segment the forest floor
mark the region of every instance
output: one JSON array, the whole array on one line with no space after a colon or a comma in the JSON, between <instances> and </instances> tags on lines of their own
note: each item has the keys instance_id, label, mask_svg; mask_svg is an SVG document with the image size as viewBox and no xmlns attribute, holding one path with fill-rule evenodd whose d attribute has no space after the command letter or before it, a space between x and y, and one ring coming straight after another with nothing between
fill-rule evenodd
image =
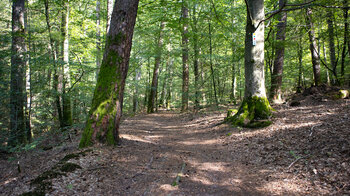
<instances>
[{"instance_id":1,"label":"forest floor","mask_svg":"<svg viewBox=\"0 0 350 196\"><path fill-rule=\"evenodd\" d=\"M122 143L120 147L94 147L84 153L70 155L81 152L77 147L79 140L79 134L67 140L62 144L45 150L23 153L18 160L21 166L21 173L18 172L17 161L9 161L8 157L0 160L0 195L16 195L33 190L39 185L32 182L37 176L60 166L63 160L80 166L68 172L49 176L45 193L52 195L242 195L350 195L350 99L331 100L325 98L316 93L311 94L293 96L298 103L293 108L289 103L275 106L273 125L259 129L237 128L221 123L226 115L226 109L214 110L206 110L196 113L181 113L162 111L155 114L144 114L124 119L120 128Z\"/></svg>"}]
</instances>

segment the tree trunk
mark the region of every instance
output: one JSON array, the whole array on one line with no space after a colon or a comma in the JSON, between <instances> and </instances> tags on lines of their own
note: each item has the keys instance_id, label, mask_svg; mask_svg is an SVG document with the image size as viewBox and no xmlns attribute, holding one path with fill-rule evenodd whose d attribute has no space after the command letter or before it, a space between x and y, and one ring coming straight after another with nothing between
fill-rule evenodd
<instances>
[{"instance_id":1,"label":"tree trunk","mask_svg":"<svg viewBox=\"0 0 350 196\"><path fill-rule=\"evenodd\" d=\"M152 82L150 90L150 96L149 94L148 104L147 113L154 113L156 106L157 93L158 85L159 65L160 67L162 52L163 43L163 39L162 35L165 24L165 23L163 20L160 25L159 35L158 40L156 51L155 63L154 68Z\"/></svg>"},{"instance_id":2,"label":"tree trunk","mask_svg":"<svg viewBox=\"0 0 350 196\"><path fill-rule=\"evenodd\" d=\"M333 18L334 16L332 11L331 10L327 10L327 18L328 30L330 53L331 66L333 77L333 82L332 80L333 85L339 85L339 81L337 77L337 63L335 51L334 31Z\"/></svg>"},{"instance_id":3,"label":"tree trunk","mask_svg":"<svg viewBox=\"0 0 350 196\"><path fill-rule=\"evenodd\" d=\"M108 32L110 27L112 14L113 10L114 1L112 0L107 0L107 17L106 30L107 34Z\"/></svg>"},{"instance_id":4,"label":"tree trunk","mask_svg":"<svg viewBox=\"0 0 350 196\"><path fill-rule=\"evenodd\" d=\"M232 77L231 90L230 99L235 106L237 104L236 97L236 93L237 83L236 74L235 57L235 49L233 45L233 42L232 45Z\"/></svg>"},{"instance_id":5,"label":"tree trunk","mask_svg":"<svg viewBox=\"0 0 350 196\"><path fill-rule=\"evenodd\" d=\"M199 79L199 70L198 65L199 57L198 38L198 34L197 21L198 23L196 16L196 8L197 7L193 6L193 42L194 56L193 63L194 69L195 85L194 83L195 91L195 102L194 100L195 105L195 109L199 109L200 107L200 98Z\"/></svg>"},{"instance_id":6,"label":"tree trunk","mask_svg":"<svg viewBox=\"0 0 350 196\"><path fill-rule=\"evenodd\" d=\"M273 101L274 102L278 103L282 103L282 96L281 98L282 90L282 82L283 72L284 58L284 54L285 48L284 43L286 36L286 32L287 14L286 12L282 12L279 16L279 22L277 26L276 41L277 41L274 64L273 71L271 77L271 86L270 97ZM284 7L287 2L287 0L279 0L279 6L281 10Z\"/></svg>"},{"instance_id":7,"label":"tree trunk","mask_svg":"<svg viewBox=\"0 0 350 196\"><path fill-rule=\"evenodd\" d=\"M348 8L344 8L343 12L344 22L344 42L342 52L341 70L341 78L343 85L345 81L345 60L347 52L346 51L347 43L348 45L348 53L350 58L350 47L349 32L348 28L349 24L348 19ZM348 6L348 0L344 0L343 2L343 6L346 7Z\"/></svg>"},{"instance_id":8,"label":"tree trunk","mask_svg":"<svg viewBox=\"0 0 350 196\"><path fill-rule=\"evenodd\" d=\"M272 109L268 101L266 96L264 68L264 23L260 21L264 20L264 0L247 0L247 23L246 27L245 50L245 88L244 99L237 113L233 116L228 116L226 119L235 125L249 127L261 127L270 125L273 122L266 120L270 118ZM253 41L253 32L255 35L255 41Z\"/></svg>"},{"instance_id":9,"label":"tree trunk","mask_svg":"<svg viewBox=\"0 0 350 196\"><path fill-rule=\"evenodd\" d=\"M97 0L96 3L96 79L97 81L98 71L100 69L101 61L101 36L100 25L101 21L100 18L100 4L101 4L100 0Z\"/></svg>"},{"instance_id":10,"label":"tree trunk","mask_svg":"<svg viewBox=\"0 0 350 196\"><path fill-rule=\"evenodd\" d=\"M215 77L214 72L212 58L212 36L211 27L211 23L209 20L209 36L210 42L209 49L210 54L209 59L210 57L210 63L211 75L213 87L214 92L215 104L217 107L218 105L217 91L216 88Z\"/></svg>"},{"instance_id":11,"label":"tree trunk","mask_svg":"<svg viewBox=\"0 0 350 196\"><path fill-rule=\"evenodd\" d=\"M68 94L67 90L70 86L70 82L69 53L68 27L69 21L69 0L64 1L62 16L61 32L62 40L63 65L62 88L62 103L63 109L62 114L63 118L63 122L61 123L63 126L62 128L69 126L73 124L72 116L71 101L70 95Z\"/></svg>"},{"instance_id":12,"label":"tree trunk","mask_svg":"<svg viewBox=\"0 0 350 196\"><path fill-rule=\"evenodd\" d=\"M302 91L303 82L302 84L303 65L303 47L302 38L302 34L301 32L300 39L300 40L298 44L298 55L299 67L298 82L297 93L301 93Z\"/></svg>"},{"instance_id":13,"label":"tree trunk","mask_svg":"<svg viewBox=\"0 0 350 196\"><path fill-rule=\"evenodd\" d=\"M316 86L320 85L321 84L321 80L320 61L319 53L317 50L316 37L315 39L314 26L312 20L312 12L311 8L307 8L307 14L306 18L308 29L309 38L310 46L310 50L312 58L313 71L314 77L314 82Z\"/></svg>"},{"instance_id":14,"label":"tree trunk","mask_svg":"<svg viewBox=\"0 0 350 196\"><path fill-rule=\"evenodd\" d=\"M133 113L136 113L138 109L139 102L138 101L139 88L139 84L138 84L141 78L141 70L137 69L135 71L134 83L135 85L134 89L135 87L133 98Z\"/></svg>"},{"instance_id":15,"label":"tree trunk","mask_svg":"<svg viewBox=\"0 0 350 196\"><path fill-rule=\"evenodd\" d=\"M24 82L25 78L26 54L27 50L25 40L26 36L25 27L24 17L25 13L25 0L17 0L13 1L12 8L12 40L11 69L10 102L10 123L11 137L9 140L9 145L13 146L27 142L25 126L24 110L25 97L24 90L25 86Z\"/></svg>"},{"instance_id":16,"label":"tree trunk","mask_svg":"<svg viewBox=\"0 0 350 196\"><path fill-rule=\"evenodd\" d=\"M86 147L96 143L106 143L109 145L115 145L119 143L119 126L122 113L123 99L126 76L127 76L133 34L136 18L139 0L116 0L113 11L110 28L107 35L106 46L93 98L92 105L80 143L79 147Z\"/></svg>"},{"instance_id":17,"label":"tree trunk","mask_svg":"<svg viewBox=\"0 0 350 196\"><path fill-rule=\"evenodd\" d=\"M48 48L49 54L51 54L52 61L54 66L53 87L54 91L55 91L54 100L54 105L56 105L57 113L59 118L60 126L62 127L63 118L61 105L60 104L60 97L58 91L59 80L57 62L57 55L54 49L55 47L55 45L51 31L51 27L50 20L49 15L50 17L49 11L49 7L48 0L46 0L44 1L45 9L45 17L47 25L47 27L49 35L49 43Z\"/></svg>"},{"instance_id":18,"label":"tree trunk","mask_svg":"<svg viewBox=\"0 0 350 196\"><path fill-rule=\"evenodd\" d=\"M33 137L31 126L31 122L32 102L32 93L31 80L32 76L31 67L32 69L31 62L31 57L30 53L31 49L31 41L30 20L28 2L27 0L25 7L26 6L26 13L25 17L26 19L25 24L26 28L25 31L28 32L28 42L27 40L28 46L28 52L26 62L27 66L26 71L26 85L25 89L26 89L25 97L26 101L25 114L26 135L27 141L30 142L32 141L32 135Z\"/></svg>"},{"instance_id":19,"label":"tree trunk","mask_svg":"<svg viewBox=\"0 0 350 196\"><path fill-rule=\"evenodd\" d=\"M182 38L182 56L183 70L183 74L182 78L183 82L182 87L182 106L181 111L187 111L188 109L189 86L189 74L188 55L188 41L189 43L188 36L188 19L189 15L188 14L188 9L185 0L183 0L182 3L182 17L183 21Z\"/></svg>"}]
</instances>

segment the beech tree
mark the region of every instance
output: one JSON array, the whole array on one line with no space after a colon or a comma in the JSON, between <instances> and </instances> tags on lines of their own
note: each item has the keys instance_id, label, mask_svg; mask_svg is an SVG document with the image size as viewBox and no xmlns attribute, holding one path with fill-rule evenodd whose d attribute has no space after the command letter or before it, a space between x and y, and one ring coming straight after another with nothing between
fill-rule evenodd
<instances>
[{"instance_id":1,"label":"beech tree","mask_svg":"<svg viewBox=\"0 0 350 196\"><path fill-rule=\"evenodd\" d=\"M11 71L11 80L10 103L10 129L12 133L9 142L9 144L13 146L19 143L24 143L27 141L26 137L25 126L24 107L25 99L24 92L25 82L24 84L25 77L25 73L26 61L25 57L27 51L25 39L26 38L25 25L24 14L25 16L25 0L17 0L13 1L12 8L12 38Z\"/></svg>"},{"instance_id":2,"label":"beech tree","mask_svg":"<svg viewBox=\"0 0 350 196\"><path fill-rule=\"evenodd\" d=\"M92 106L88 116L83 134L80 143L79 147L85 147L97 143L106 143L110 145L115 145L119 143L119 125L122 114L123 101L125 82L128 70L130 54L132 43L133 32L136 19L139 0L116 0L112 14L110 28L107 34L106 46L92 102Z\"/></svg>"},{"instance_id":3,"label":"beech tree","mask_svg":"<svg viewBox=\"0 0 350 196\"><path fill-rule=\"evenodd\" d=\"M279 16L279 22L277 26L276 41L278 42L276 46L275 54L275 58L273 66L273 69L271 77L271 85L270 98L275 102L281 103L282 101L281 95L282 93L282 83L283 71L284 59L285 43L284 43L286 36L286 32L287 14L286 12L282 12ZM279 0L279 8L282 9L285 5L287 2L287 0Z\"/></svg>"},{"instance_id":4,"label":"beech tree","mask_svg":"<svg viewBox=\"0 0 350 196\"><path fill-rule=\"evenodd\" d=\"M247 12L246 34L245 39L245 89L244 98L238 111L235 115L228 116L226 119L236 125L247 127L259 127L271 125L271 121L265 121L271 117L272 109L266 96L265 84L264 65L264 20L265 16L264 11L264 0L246 0Z\"/></svg>"}]
</instances>

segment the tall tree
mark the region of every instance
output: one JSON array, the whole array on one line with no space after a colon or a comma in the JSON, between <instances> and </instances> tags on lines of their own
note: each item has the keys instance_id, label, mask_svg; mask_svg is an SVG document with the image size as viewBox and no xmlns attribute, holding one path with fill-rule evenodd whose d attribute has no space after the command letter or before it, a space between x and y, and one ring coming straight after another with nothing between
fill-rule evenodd
<instances>
[{"instance_id":1,"label":"tall tree","mask_svg":"<svg viewBox=\"0 0 350 196\"><path fill-rule=\"evenodd\" d=\"M348 0L343 0L343 5L345 8L343 9L344 25L344 42L342 52L341 69L341 78L343 84L345 80L345 62L346 54L348 53L350 58L350 48L349 31L348 13ZM346 50L347 46L349 48Z\"/></svg>"},{"instance_id":2,"label":"tall tree","mask_svg":"<svg viewBox=\"0 0 350 196\"><path fill-rule=\"evenodd\" d=\"M337 63L335 47L334 32L334 28L333 21L334 15L332 11L333 10L327 10L327 15L328 33L329 42L330 52L331 70L331 71L333 75L333 79L332 83L335 84L339 85L339 81L337 75Z\"/></svg>"},{"instance_id":3,"label":"tall tree","mask_svg":"<svg viewBox=\"0 0 350 196\"><path fill-rule=\"evenodd\" d=\"M188 45L188 41L189 43L188 36L189 38L188 31L188 20L189 16L187 4L186 0L182 0L182 18L183 22L182 37L182 59L183 69L182 82L183 80L182 89L182 104L181 111L185 111L188 110L189 87L189 74L188 55L188 50L189 52Z\"/></svg>"},{"instance_id":4,"label":"tall tree","mask_svg":"<svg viewBox=\"0 0 350 196\"><path fill-rule=\"evenodd\" d=\"M199 81L200 77L199 72L199 55L198 36L198 29L197 25L198 21L196 14L196 10L197 4L194 4L193 7L193 15L192 13L193 21L192 27L193 31L193 45L194 55L193 62L194 72L195 82L194 86L195 90L195 102L194 100L195 105L195 109L199 109L200 107L200 96Z\"/></svg>"},{"instance_id":5,"label":"tall tree","mask_svg":"<svg viewBox=\"0 0 350 196\"><path fill-rule=\"evenodd\" d=\"M155 62L153 73L153 77L151 86L150 93L148 101L148 105L147 112L149 113L153 113L155 108L156 108L156 101L158 85L159 65L160 67L162 53L163 43L163 31L165 24L165 23L163 20L160 25L159 34L157 42Z\"/></svg>"},{"instance_id":6,"label":"tall tree","mask_svg":"<svg viewBox=\"0 0 350 196\"><path fill-rule=\"evenodd\" d=\"M69 21L69 0L65 0L63 5L62 16L61 31L62 43L62 52L61 54L63 62L62 90L62 99L61 97L62 103L62 112L63 122L61 123L62 127L71 126L73 122L72 118L71 99L68 93L68 90L70 86L71 81L70 78L69 55L69 38L68 40L69 33L68 29Z\"/></svg>"},{"instance_id":7,"label":"tall tree","mask_svg":"<svg viewBox=\"0 0 350 196\"><path fill-rule=\"evenodd\" d=\"M101 4L100 0L97 0L96 3L96 71L96 78L97 80L98 71L100 67L101 61L101 34L100 25L101 21L100 16L101 8L100 4Z\"/></svg>"},{"instance_id":8,"label":"tall tree","mask_svg":"<svg viewBox=\"0 0 350 196\"><path fill-rule=\"evenodd\" d=\"M25 125L24 110L25 96L24 91L25 85L24 81L25 79L26 53L27 51L25 37L26 39L25 24L25 0L17 0L12 2L12 35L11 74L10 107L10 123L11 137L9 141L9 145L13 146L17 144L25 143L27 141L26 136Z\"/></svg>"},{"instance_id":9,"label":"tall tree","mask_svg":"<svg viewBox=\"0 0 350 196\"><path fill-rule=\"evenodd\" d=\"M226 120L227 120L238 126L255 127L267 126L271 124L271 121L267 121L271 115L272 109L267 99L266 95L264 69L264 15L264 0L246 0L247 12L246 37L245 38L245 88L244 99L237 113L233 116L228 116Z\"/></svg>"},{"instance_id":10,"label":"tall tree","mask_svg":"<svg viewBox=\"0 0 350 196\"><path fill-rule=\"evenodd\" d=\"M310 45L310 50L312 59L313 71L314 78L314 82L316 86L320 85L321 81L321 74L320 61L319 52L317 51L317 47L314 29L314 25L312 19L312 12L311 8L307 8L306 15L306 19L308 30L309 39Z\"/></svg>"},{"instance_id":11,"label":"tall tree","mask_svg":"<svg viewBox=\"0 0 350 196\"><path fill-rule=\"evenodd\" d=\"M95 143L106 143L110 145L115 145L119 143L119 127L122 111L125 82L128 70L133 33L136 20L138 6L139 0L116 0L115 3L112 15L110 28L107 35L105 50L92 102L92 104L81 140L79 147L84 147L89 146Z\"/></svg>"},{"instance_id":12,"label":"tall tree","mask_svg":"<svg viewBox=\"0 0 350 196\"><path fill-rule=\"evenodd\" d=\"M271 75L271 86L270 97L273 101L277 103L281 103L282 101L281 95L282 93L282 81L283 73L284 57L285 45L284 43L286 36L287 12L281 12L279 16L279 22L277 26L277 30L276 37L277 44L275 48L275 58L273 67L273 71ZM279 8L281 9L286 5L287 1L288 0L279 0Z\"/></svg>"}]
</instances>

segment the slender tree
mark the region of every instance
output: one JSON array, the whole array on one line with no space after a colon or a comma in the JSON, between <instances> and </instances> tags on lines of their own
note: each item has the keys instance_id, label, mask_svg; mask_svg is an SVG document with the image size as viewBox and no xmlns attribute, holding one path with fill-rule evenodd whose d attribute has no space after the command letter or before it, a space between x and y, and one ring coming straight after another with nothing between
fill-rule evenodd
<instances>
[{"instance_id":1,"label":"slender tree","mask_svg":"<svg viewBox=\"0 0 350 196\"><path fill-rule=\"evenodd\" d=\"M188 9L187 5L186 0L182 0L182 17L183 21L182 38L182 59L183 69L182 82L183 80L182 89L182 104L181 111L187 111L188 109L189 87L189 74L188 55L188 50L189 52L188 45L188 41L189 43L188 36L188 17L189 19Z\"/></svg>"},{"instance_id":2,"label":"slender tree","mask_svg":"<svg viewBox=\"0 0 350 196\"><path fill-rule=\"evenodd\" d=\"M153 77L151 87L148 102L148 106L147 111L148 113L152 113L156 110L154 110L156 107L157 91L158 87L158 83L159 67L161 63L162 50L163 46L163 31L165 24L165 23L163 20L160 25L159 34L159 36L157 42L155 62L153 73Z\"/></svg>"},{"instance_id":3,"label":"slender tree","mask_svg":"<svg viewBox=\"0 0 350 196\"><path fill-rule=\"evenodd\" d=\"M10 97L10 123L11 137L9 141L9 145L13 146L17 144L26 143L27 140L26 135L25 126L24 109L25 97L24 90L25 86L24 79L25 81L26 53L27 51L25 39L26 38L25 25L25 0L17 0L12 2L12 35L11 74Z\"/></svg>"},{"instance_id":4,"label":"slender tree","mask_svg":"<svg viewBox=\"0 0 350 196\"><path fill-rule=\"evenodd\" d=\"M281 98L282 90L282 81L283 73L284 57L285 45L284 43L286 36L287 12L281 12L279 16L279 22L277 26L277 30L276 37L277 44L275 48L275 58L273 66L273 71L271 75L271 85L270 98L274 101L272 102L281 103L282 101L282 96ZM287 0L279 0L279 8L281 9L284 7L287 2Z\"/></svg>"},{"instance_id":5,"label":"slender tree","mask_svg":"<svg viewBox=\"0 0 350 196\"><path fill-rule=\"evenodd\" d=\"M198 29L197 25L198 21L196 14L196 3L193 7L193 12L192 17L193 23L192 27L193 31L193 47L194 53L193 62L194 72L195 82L194 86L195 90L195 102L194 100L195 105L195 109L199 109L200 107L200 93L199 82L200 77L199 72L199 55L198 36Z\"/></svg>"},{"instance_id":6,"label":"slender tree","mask_svg":"<svg viewBox=\"0 0 350 196\"><path fill-rule=\"evenodd\" d=\"M245 38L245 89L244 98L238 111L235 115L227 117L227 120L238 126L253 127L259 127L271 125L271 121L266 120L270 118L272 109L267 99L266 95L264 69L264 21L264 0L246 0L247 12L246 37Z\"/></svg>"},{"instance_id":7,"label":"slender tree","mask_svg":"<svg viewBox=\"0 0 350 196\"><path fill-rule=\"evenodd\" d=\"M92 104L81 140L79 147L84 147L89 146L95 143L106 143L110 145L115 145L119 143L119 127L122 111L125 82L128 70L131 47L139 0L116 0L113 11L110 28L107 35L105 50L92 102Z\"/></svg>"},{"instance_id":8,"label":"slender tree","mask_svg":"<svg viewBox=\"0 0 350 196\"><path fill-rule=\"evenodd\" d=\"M317 51L317 47L314 29L314 25L312 19L312 12L311 8L307 8L306 15L306 19L308 30L310 46L310 50L312 59L313 70L314 80L315 85L317 86L321 84L321 74L320 61L319 52Z\"/></svg>"},{"instance_id":9,"label":"slender tree","mask_svg":"<svg viewBox=\"0 0 350 196\"><path fill-rule=\"evenodd\" d=\"M71 81L70 77L69 56L69 38L68 40L69 33L68 29L69 25L69 0L65 0L63 5L62 16L61 31L62 43L62 53L61 53L63 65L62 70L63 68L62 83L62 99L61 97L62 103L62 117L63 122L61 123L62 127L72 126L73 122L72 118L71 99L69 93L68 95L68 90L70 86Z\"/></svg>"}]
</instances>

